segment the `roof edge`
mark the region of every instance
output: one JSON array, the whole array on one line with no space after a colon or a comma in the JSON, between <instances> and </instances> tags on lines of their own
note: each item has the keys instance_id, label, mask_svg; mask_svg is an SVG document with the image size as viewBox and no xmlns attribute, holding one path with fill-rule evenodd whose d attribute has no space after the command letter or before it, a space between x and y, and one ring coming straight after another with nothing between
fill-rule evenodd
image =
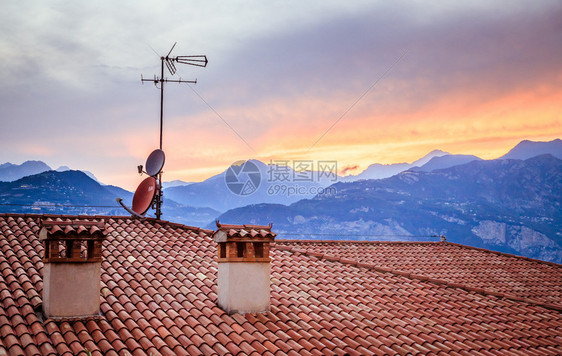
<instances>
[{"instance_id":1,"label":"roof edge","mask_svg":"<svg viewBox=\"0 0 562 356\"><path fill-rule=\"evenodd\" d=\"M368 240L314 240L306 239L308 240L292 239L277 239L276 242L281 243L338 243L343 244L348 243L367 244L371 244L375 243L380 244L433 244L444 243L439 241L390 241L382 240L384 241Z\"/></svg>"},{"instance_id":2,"label":"roof edge","mask_svg":"<svg viewBox=\"0 0 562 356\"><path fill-rule=\"evenodd\" d=\"M50 214L44 213L46 214L24 213L0 213L0 217L12 217L35 218L47 218L76 219L101 219L106 218L104 219L111 218L115 219L118 218L132 218L129 216L122 216L100 215L79 215L57 214Z\"/></svg>"},{"instance_id":3,"label":"roof edge","mask_svg":"<svg viewBox=\"0 0 562 356\"><path fill-rule=\"evenodd\" d=\"M57 219L55 218L66 219L136 219L128 215L114 215L78 215L56 214L48 214L18 213L0 213L0 217L29 218L33 218L37 219L46 218ZM180 228L197 232L202 232L207 234L211 234L215 231L187 225L168 221L166 220L159 220L155 218L145 218L144 221L147 221L160 224L167 225L174 228Z\"/></svg>"}]
</instances>

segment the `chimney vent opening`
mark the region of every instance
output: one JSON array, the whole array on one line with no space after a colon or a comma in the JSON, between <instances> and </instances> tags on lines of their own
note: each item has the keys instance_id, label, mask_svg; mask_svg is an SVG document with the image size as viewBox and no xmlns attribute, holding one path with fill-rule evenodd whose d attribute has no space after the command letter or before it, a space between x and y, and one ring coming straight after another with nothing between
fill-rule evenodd
<instances>
[{"instance_id":1,"label":"chimney vent opening","mask_svg":"<svg viewBox=\"0 0 562 356\"><path fill-rule=\"evenodd\" d=\"M227 250L226 248L226 244L219 244L220 251L220 255L219 258L225 258L227 257L226 250Z\"/></svg>"},{"instance_id":2,"label":"chimney vent opening","mask_svg":"<svg viewBox=\"0 0 562 356\"><path fill-rule=\"evenodd\" d=\"M237 253L237 257L242 258L244 257L245 242L238 242L236 243Z\"/></svg>"},{"instance_id":3,"label":"chimney vent opening","mask_svg":"<svg viewBox=\"0 0 562 356\"><path fill-rule=\"evenodd\" d=\"M263 243L261 242L254 242L253 245L256 259L257 258L262 258L263 256Z\"/></svg>"}]
</instances>

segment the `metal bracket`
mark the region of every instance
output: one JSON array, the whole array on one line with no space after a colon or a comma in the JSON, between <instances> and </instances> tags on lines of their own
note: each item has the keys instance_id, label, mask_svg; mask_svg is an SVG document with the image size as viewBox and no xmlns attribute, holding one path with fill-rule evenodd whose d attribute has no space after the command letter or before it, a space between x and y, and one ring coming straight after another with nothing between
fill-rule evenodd
<instances>
[{"instance_id":1,"label":"metal bracket","mask_svg":"<svg viewBox=\"0 0 562 356\"><path fill-rule=\"evenodd\" d=\"M120 198L116 198L116 200L126 211L130 213L133 217L141 219L146 219L146 217L135 212L124 204L122 201L124 199Z\"/></svg>"}]
</instances>

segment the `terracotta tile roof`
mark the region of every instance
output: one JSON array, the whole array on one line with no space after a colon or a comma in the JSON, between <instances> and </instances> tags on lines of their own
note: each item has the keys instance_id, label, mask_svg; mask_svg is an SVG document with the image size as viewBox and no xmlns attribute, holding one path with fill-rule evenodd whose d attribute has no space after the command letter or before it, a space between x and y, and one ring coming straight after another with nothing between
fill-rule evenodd
<instances>
[{"instance_id":1,"label":"terracotta tile roof","mask_svg":"<svg viewBox=\"0 0 562 356\"><path fill-rule=\"evenodd\" d=\"M468 289L502 294L513 298L530 299L536 303L555 304L562 310L562 265L476 248L448 242L379 242L351 241L277 240L277 245L291 248L296 251L317 257L334 258L353 263L377 268L424 279L433 279L442 281L452 286L461 286Z\"/></svg>"},{"instance_id":2,"label":"terracotta tile roof","mask_svg":"<svg viewBox=\"0 0 562 356\"><path fill-rule=\"evenodd\" d=\"M94 355L142 354L164 355L213 354L261 354L270 355L293 354L342 354L358 355L438 353L479 355L498 354L562 354L562 314L556 305L547 306L546 300L525 300L495 295L463 283L474 279L479 270L476 266L486 259L495 260L501 270L508 269L502 263L528 263L529 271L520 270L550 280L551 268L559 272L560 266L467 248L454 244L379 244L383 247L349 243L351 253L345 255L343 246L278 242L271 252L271 311L266 313L226 315L216 304L216 246L211 237L213 232L149 219L141 221L123 217L88 217L94 221L105 220L107 237L103 244L101 316L85 320L55 321L41 317L43 249L38 237L42 215L0 215L0 354L83 354L86 349ZM445 269L446 262L430 261L431 256L464 256L448 260L448 264L461 263L458 267ZM427 271L436 263L442 273L430 276ZM383 261L386 253L389 263L376 267L375 262ZM409 268L396 269L401 259ZM414 256L420 257L418 268Z\"/></svg>"}]
</instances>

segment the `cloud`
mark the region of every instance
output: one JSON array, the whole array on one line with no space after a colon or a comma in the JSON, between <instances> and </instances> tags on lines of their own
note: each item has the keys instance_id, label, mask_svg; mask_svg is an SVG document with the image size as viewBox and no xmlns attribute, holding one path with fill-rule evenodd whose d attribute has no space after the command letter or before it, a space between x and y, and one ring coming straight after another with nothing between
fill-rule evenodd
<instances>
[{"instance_id":1,"label":"cloud","mask_svg":"<svg viewBox=\"0 0 562 356\"><path fill-rule=\"evenodd\" d=\"M359 165L348 165L341 169L339 173L340 176L345 176L354 172L359 169Z\"/></svg>"},{"instance_id":2,"label":"cloud","mask_svg":"<svg viewBox=\"0 0 562 356\"><path fill-rule=\"evenodd\" d=\"M150 152L158 142L159 92L152 84L139 85L140 74L149 77L160 72L159 55L167 53L172 43L178 41L174 54L207 54L210 63L206 69L178 65L178 76L199 81L194 88L211 108L187 87L167 85L165 97L165 142L171 171L176 172L230 164L233 158L275 158L295 159L336 155L345 165L414 160L420 150L444 143L466 151L488 137L498 137L498 141L561 134L559 114L562 83L562 49L560 45L562 6L558 1L544 1L529 8L526 2L491 1L432 3L413 1L323 1L302 3L295 1L204 3L190 4L180 1L70 2L66 1L5 3L0 18L0 78L4 84L0 89L0 137L6 150L0 153L0 161L33 159L37 151L61 160L60 165L80 162L100 177L128 165L134 168L143 151ZM310 151L310 145L341 117L340 122ZM216 113L255 149L249 149ZM358 102L357 101L387 69L388 73ZM21 149L26 145L50 150ZM106 158L100 166L102 151ZM404 52L405 58L394 64Z\"/></svg>"},{"instance_id":3,"label":"cloud","mask_svg":"<svg viewBox=\"0 0 562 356\"><path fill-rule=\"evenodd\" d=\"M331 98L344 94L357 98L406 50L406 58L395 67L377 89L382 92L389 88L407 92L399 93L422 105L437 94L447 94L450 90L461 91L470 90L479 92L483 89L491 95L550 80L552 72L560 69L559 59L562 55L562 48L558 46L560 31L558 20L562 14L562 6L547 6L537 9L520 9L515 6L498 7L492 14L487 8L463 9L442 18L431 17L431 21L416 18L416 14L423 12L423 5L406 6L401 1L393 5L383 4L365 8L362 13L343 16L304 30L282 32L241 46L216 73L235 92L222 96L225 102L247 100L248 105L262 98L316 96Z\"/></svg>"}]
</instances>

